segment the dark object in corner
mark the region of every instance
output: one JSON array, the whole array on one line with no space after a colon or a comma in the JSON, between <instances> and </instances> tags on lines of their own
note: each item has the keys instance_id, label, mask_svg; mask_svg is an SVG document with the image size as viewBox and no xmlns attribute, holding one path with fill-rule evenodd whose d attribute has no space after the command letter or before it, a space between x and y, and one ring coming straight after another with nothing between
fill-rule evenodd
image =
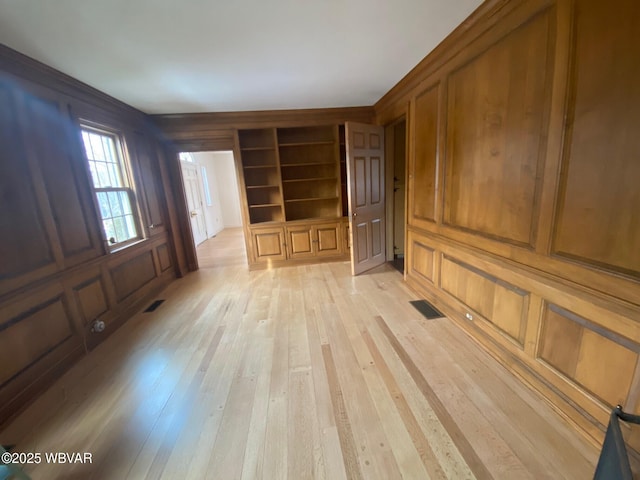
<instances>
[{"instance_id":1,"label":"dark object in corner","mask_svg":"<svg viewBox=\"0 0 640 480\"><path fill-rule=\"evenodd\" d=\"M408 302L421 313L424 317L428 319L432 319L444 317L444 315L440 312L431 304L424 300L418 300Z\"/></svg>"},{"instance_id":2,"label":"dark object in corner","mask_svg":"<svg viewBox=\"0 0 640 480\"><path fill-rule=\"evenodd\" d=\"M164 301L165 300L155 300L145 311L144 309L144 313L152 312L156 310Z\"/></svg>"},{"instance_id":3,"label":"dark object in corner","mask_svg":"<svg viewBox=\"0 0 640 480\"><path fill-rule=\"evenodd\" d=\"M594 480L616 479L625 480L632 480L633 476L626 447L620 426L620 420L630 423L636 424L640 424L640 416L630 414L623 412L622 407L619 405L612 411L599 459L594 476Z\"/></svg>"},{"instance_id":4,"label":"dark object in corner","mask_svg":"<svg viewBox=\"0 0 640 480\"><path fill-rule=\"evenodd\" d=\"M398 271L401 273L404 273L404 255L394 255L394 259L391 262L392 266Z\"/></svg>"}]
</instances>

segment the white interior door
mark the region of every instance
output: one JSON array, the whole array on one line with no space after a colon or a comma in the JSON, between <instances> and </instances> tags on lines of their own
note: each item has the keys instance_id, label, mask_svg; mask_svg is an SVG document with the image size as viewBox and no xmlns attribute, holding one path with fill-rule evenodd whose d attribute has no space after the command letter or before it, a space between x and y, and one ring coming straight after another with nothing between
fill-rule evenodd
<instances>
[{"instance_id":1,"label":"white interior door","mask_svg":"<svg viewBox=\"0 0 640 480\"><path fill-rule=\"evenodd\" d=\"M378 126L346 122L346 141L349 215L351 243L351 264L352 274L356 275L380 265L386 261L385 235L385 176L384 153L384 128Z\"/></svg>"},{"instance_id":2,"label":"white interior door","mask_svg":"<svg viewBox=\"0 0 640 480\"><path fill-rule=\"evenodd\" d=\"M200 166L195 163L181 161L181 166L188 208L191 221L191 226L195 245L198 245L207 239L206 223L203 209L202 194L201 187L202 181L200 177Z\"/></svg>"}]
</instances>

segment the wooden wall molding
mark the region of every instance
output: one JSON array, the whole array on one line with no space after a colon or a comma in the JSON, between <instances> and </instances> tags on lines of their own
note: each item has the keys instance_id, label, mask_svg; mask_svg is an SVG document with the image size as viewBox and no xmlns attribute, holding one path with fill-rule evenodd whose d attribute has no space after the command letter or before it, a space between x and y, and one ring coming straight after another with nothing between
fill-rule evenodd
<instances>
[{"instance_id":1,"label":"wooden wall molding","mask_svg":"<svg viewBox=\"0 0 640 480\"><path fill-rule=\"evenodd\" d=\"M528 265L515 262L509 258L489 252L478 246L464 242L460 242L447 236L409 227L409 233L425 245L444 255L452 256L490 275L501 279L526 291L548 298L559 306L565 305L564 296L575 297L576 301L589 311L598 311L592 320L606 328L614 326L613 330L640 342L640 324L632 319L640 318L640 306L632 304L579 283L565 280L542 269L538 269Z\"/></svg>"},{"instance_id":2,"label":"wooden wall molding","mask_svg":"<svg viewBox=\"0 0 640 480\"><path fill-rule=\"evenodd\" d=\"M316 126L338 124L348 121L367 123L372 123L375 117L374 107L343 107L336 108L256 111L202 113L159 115L150 115L151 120L170 138L178 140L201 139L207 139L228 136L235 129L267 128L274 127Z\"/></svg>"}]
</instances>

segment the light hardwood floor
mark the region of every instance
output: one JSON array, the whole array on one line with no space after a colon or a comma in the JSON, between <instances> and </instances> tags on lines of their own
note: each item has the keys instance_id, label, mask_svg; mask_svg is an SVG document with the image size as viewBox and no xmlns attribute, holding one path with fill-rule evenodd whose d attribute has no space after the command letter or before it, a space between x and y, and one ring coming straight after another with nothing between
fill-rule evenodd
<instances>
[{"instance_id":1,"label":"light hardwood floor","mask_svg":"<svg viewBox=\"0 0 640 480\"><path fill-rule=\"evenodd\" d=\"M205 268L171 284L159 297L166 300L154 313L139 313L73 368L0 434L0 443L17 443L17 452L92 452L93 464L68 465L39 464L25 469L36 479L305 479L494 478L498 479L591 478L598 451L570 428L542 399L504 369L447 319L424 320L408 302L416 296L404 286L401 275L388 265L354 279L347 263L334 263L249 272L238 257L221 266ZM241 231L217 238L242 246Z\"/></svg>"},{"instance_id":2,"label":"light hardwood floor","mask_svg":"<svg viewBox=\"0 0 640 480\"><path fill-rule=\"evenodd\" d=\"M234 228L226 228L220 232L214 237L207 240L200 244L197 248L197 255L199 268L212 268L224 266L238 266L247 265L246 250L241 226Z\"/></svg>"}]
</instances>

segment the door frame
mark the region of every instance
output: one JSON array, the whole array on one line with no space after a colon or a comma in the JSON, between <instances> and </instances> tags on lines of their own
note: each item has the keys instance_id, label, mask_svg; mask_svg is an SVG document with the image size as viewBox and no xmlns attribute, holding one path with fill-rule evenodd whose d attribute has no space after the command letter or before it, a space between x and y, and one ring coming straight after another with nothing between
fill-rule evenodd
<instances>
[{"instance_id":1,"label":"door frame","mask_svg":"<svg viewBox=\"0 0 640 480\"><path fill-rule=\"evenodd\" d=\"M176 180L172 182L173 193L176 200L175 208L177 216L177 221L180 231L174 236L180 239L184 248L186 260L186 272L179 272L185 274L199 269L196 248L192 232L184 185L184 181L179 156L180 152L196 153L201 152L214 152L231 151L233 155L240 205L242 205L243 180L237 138L230 137L228 138L181 141L172 141L166 148L166 156L168 160L169 174L171 178ZM250 258L250 245L247 227L246 208L241 208L241 213L247 258Z\"/></svg>"},{"instance_id":2,"label":"door frame","mask_svg":"<svg viewBox=\"0 0 640 480\"><path fill-rule=\"evenodd\" d=\"M407 183L408 179L409 151L411 150L409 144L410 136L409 113L408 109L399 116L384 125L385 131L385 158L386 163L385 167L386 185L386 235L388 240L386 247L386 259L388 263L394 260L394 234L394 213L395 209L394 186L394 177L395 157L393 153L395 145L395 137L394 128L403 121L405 122L405 163L404 180L405 184L404 213L403 223L405 232L405 240L404 251L406 260L407 248L407 216L408 194ZM406 280L406 273L407 269L405 264L403 275Z\"/></svg>"}]
</instances>

